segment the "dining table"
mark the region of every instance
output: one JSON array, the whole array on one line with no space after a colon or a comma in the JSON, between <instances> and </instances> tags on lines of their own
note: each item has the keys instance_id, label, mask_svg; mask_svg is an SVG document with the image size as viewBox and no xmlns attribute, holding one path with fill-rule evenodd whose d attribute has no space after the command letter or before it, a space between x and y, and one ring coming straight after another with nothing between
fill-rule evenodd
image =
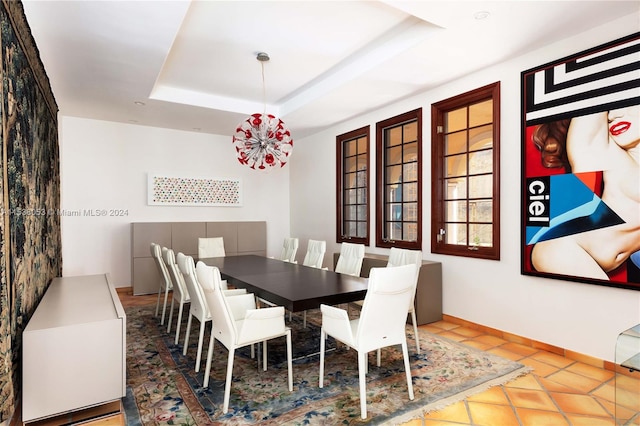
<instances>
[{"instance_id":1,"label":"dining table","mask_svg":"<svg viewBox=\"0 0 640 426\"><path fill-rule=\"evenodd\" d=\"M329 270L316 268L256 255L239 255L235 256L204 258L198 259L207 265L217 267L221 274L222 279L226 279L228 284L234 287L243 288L260 298L268 301L275 305L282 306L292 312L299 312L319 308L321 304L336 305L365 299L368 283L368 278L337 273Z\"/></svg>"}]
</instances>

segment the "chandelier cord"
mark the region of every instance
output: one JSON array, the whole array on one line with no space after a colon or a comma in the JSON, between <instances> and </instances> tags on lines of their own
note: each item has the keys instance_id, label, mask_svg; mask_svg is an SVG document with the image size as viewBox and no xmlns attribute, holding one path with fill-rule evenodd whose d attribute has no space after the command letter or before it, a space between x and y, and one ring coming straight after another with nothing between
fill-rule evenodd
<instances>
[{"instance_id":1,"label":"chandelier cord","mask_svg":"<svg viewBox=\"0 0 640 426\"><path fill-rule=\"evenodd\" d=\"M260 62L261 66L262 77L263 93L263 102L264 108L263 113L263 117L266 117L266 85L265 81L264 62L262 61Z\"/></svg>"}]
</instances>

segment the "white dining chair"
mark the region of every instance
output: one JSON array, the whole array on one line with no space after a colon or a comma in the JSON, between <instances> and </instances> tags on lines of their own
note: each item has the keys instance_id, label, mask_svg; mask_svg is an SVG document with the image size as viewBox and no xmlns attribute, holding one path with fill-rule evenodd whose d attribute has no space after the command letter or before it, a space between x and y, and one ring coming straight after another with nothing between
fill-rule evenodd
<instances>
[{"instance_id":1,"label":"white dining chair","mask_svg":"<svg viewBox=\"0 0 640 426\"><path fill-rule=\"evenodd\" d=\"M151 253L160 275L157 304L156 309L155 316L159 316L159 308L162 294L164 293L164 298L160 325L164 325L166 309L168 300L168 295L172 288L172 282L168 270L162 257L162 249L160 245L152 242L150 245L150 249Z\"/></svg>"},{"instance_id":2,"label":"white dining chair","mask_svg":"<svg viewBox=\"0 0 640 426\"><path fill-rule=\"evenodd\" d=\"M285 324L283 307L275 307L256 309L255 299L249 295L226 298L222 292L220 274L218 268L205 265L204 263L198 262L196 269L199 280L209 286L204 293L213 315L213 322L208 351L203 387L208 387L210 373L215 340L219 341L228 351L228 357L223 405L223 414L228 412L233 365L236 349L257 343L263 342L263 370L267 370L267 340L279 337L286 336L288 374L288 386L290 393L293 389L292 361L291 330Z\"/></svg>"},{"instance_id":3,"label":"white dining chair","mask_svg":"<svg viewBox=\"0 0 640 426\"><path fill-rule=\"evenodd\" d=\"M176 262L175 252L171 249L163 248L163 258L167 267L172 280L173 290L171 305L169 311L169 317L167 331L169 333L171 332L171 328L173 316L174 305L178 304L178 313L176 321L175 344L177 345L179 341L180 328L181 328L184 306L190 303L190 297L182 274Z\"/></svg>"},{"instance_id":4,"label":"white dining chair","mask_svg":"<svg viewBox=\"0 0 640 426\"><path fill-rule=\"evenodd\" d=\"M283 242L283 246L281 254L280 259L281 260L293 263L297 263L295 259L299 244L299 238L285 238Z\"/></svg>"},{"instance_id":5,"label":"white dining chair","mask_svg":"<svg viewBox=\"0 0 640 426\"><path fill-rule=\"evenodd\" d=\"M391 248L387 264L387 267L406 265L410 264L416 266L416 274L415 278L416 282L416 292L417 290L417 282L420 269L422 265L422 250L416 250L402 249L393 247ZM415 290L409 305L409 313L411 316L415 339L417 353L420 354L420 345L415 307L415 297L416 293Z\"/></svg>"},{"instance_id":6,"label":"white dining chair","mask_svg":"<svg viewBox=\"0 0 640 426\"><path fill-rule=\"evenodd\" d=\"M324 257L326 250L326 241L315 240L309 239L306 253L303 261L303 265L318 268L322 268Z\"/></svg>"},{"instance_id":7,"label":"white dining chair","mask_svg":"<svg viewBox=\"0 0 640 426\"><path fill-rule=\"evenodd\" d=\"M198 258L224 257L226 256L224 245L224 237L198 237Z\"/></svg>"},{"instance_id":8,"label":"white dining chair","mask_svg":"<svg viewBox=\"0 0 640 426\"><path fill-rule=\"evenodd\" d=\"M195 367L195 372L199 372L205 328L206 324L212 320L211 314L205 299L203 289L196 280L194 260L191 256L187 256L180 252L176 257L178 266L183 276L191 301L186 329L183 353L186 357L187 352L192 321L194 317L200 322L199 335Z\"/></svg>"},{"instance_id":9,"label":"white dining chair","mask_svg":"<svg viewBox=\"0 0 640 426\"><path fill-rule=\"evenodd\" d=\"M405 325L407 314L407 307L415 290L415 268L412 264L397 267L379 268L371 268L369 285L359 319L350 320L347 311L333 306L322 304L320 308L322 313L322 321L320 347L319 387L323 388L325 349L326 336L331 336L358 352L358 369L361 416L364 420L367 416L366 407L366 378L368 353L387 346L400 345L402 350L410 401L414 399L411 374L406 339Z\"/></svg>"},{"instance_id":10,"label":"white dining chair","mask_svg":"<svg viewBox=\"0 0 640 426\"><path fill-rule=\"evenodd\" d=\"M345 274L356 276L360 275L365 252L365 244L343 243L341 245L341 249L335 269L335 272Z\"/></svg>"}]
</instances>

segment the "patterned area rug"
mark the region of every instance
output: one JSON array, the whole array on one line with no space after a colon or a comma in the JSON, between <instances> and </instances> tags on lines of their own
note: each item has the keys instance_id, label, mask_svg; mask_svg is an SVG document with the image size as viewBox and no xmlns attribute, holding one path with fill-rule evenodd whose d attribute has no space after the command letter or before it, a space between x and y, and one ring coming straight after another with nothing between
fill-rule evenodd
<instances>
[{"instance_id":1,"label":"patterned area rug","mask_svg":"<svg viewBox=\"0 0 640 426\"><path fill-rule=\"evenodd\" d=\"M367 380L367 420L360 419L357 352L335 342L331 337L327 342L324 388L318 388L320 319L319 310L308 311L307 328L302 327L302 315L294 315L288 325L292 328L294 357L293 371L294 389L290 394L287 388L287 374L284 337L268 343L268 370L264 372L255 359L251 359L249 349L236 351L233 373L229 413L221 413L228 351L217 341L215 346L209 388L202 388L210 327L206 331L200 373L194 373L199 322L193 321L187 356L182 355L184 332L181 333L180 345L174 345L175 328L170 336L154 315L156 306L127 308L127 396L124 401L127 425L206 425L210 424L261 425L396 424L408 421L493 386L505 383L529 371L529 367L420 330L421 355L417 355L412 328L408 326L408 341L415 399L409 400L400 347L382 350L381 368L376 366L375 353L370 353Z\"/></svg>"}]
</instances>

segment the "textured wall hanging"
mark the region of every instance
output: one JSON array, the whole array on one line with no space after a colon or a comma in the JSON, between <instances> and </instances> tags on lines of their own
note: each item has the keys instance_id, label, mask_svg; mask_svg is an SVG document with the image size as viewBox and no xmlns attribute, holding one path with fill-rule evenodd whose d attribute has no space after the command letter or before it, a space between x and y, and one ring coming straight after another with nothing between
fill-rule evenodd
<instances>
[{"instance_id":1,"label":"textured wall hanging","mask_svg":"<svg viewBox=\"0 0 640 426\"><path fill-rule=\"evenodd\" d=\"M148 187L148 205L209 206L242 206L241 179L217 178L177 177L154 174L149 174Z\"/></svg>"}]
</instances>

